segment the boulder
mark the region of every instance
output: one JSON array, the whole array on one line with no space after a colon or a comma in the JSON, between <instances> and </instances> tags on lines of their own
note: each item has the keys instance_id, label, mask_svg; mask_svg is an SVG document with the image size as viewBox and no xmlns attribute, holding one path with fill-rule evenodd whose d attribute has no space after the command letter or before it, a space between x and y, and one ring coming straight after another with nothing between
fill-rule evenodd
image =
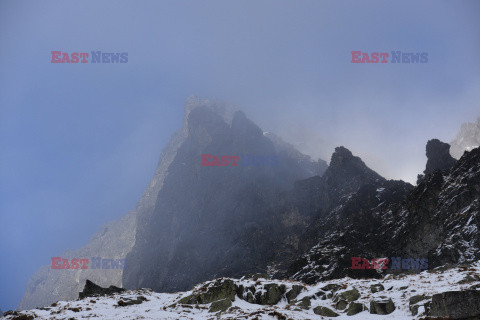
<instances>
[{"instance_id":1,"label":"boulder","mask_svg":"<svg viewBox=\"0 0 480 320\"><path fill-rule=\"evenodd\" d=\"M335 305L335 309L340 310L344 310L348 306L348 302L345 300L339 300Z\"/></svg>"},{"instance_id":2,"label":"boulder","mask_svg":"<svg viewBox=\"0 0 480 320\"><path fill-rule=\"evenodd\" d=\"M233 301L235 300L236 293L237 289L233 281L228 279L221 279L214 282L216 283L207 287L202 288L205 292L194 293L190 295L179 300L179 303L188 304L207 304L216 301L226 299Z\"/></svg>"},{"instance_id":3,"label":"boulder","mask_svg":"<svg viewBox=\"0 0 480 320\"><path fill-rule=\"evenodd\" d=\"M431 298L430 296L420 295L413 295L409 300L409 310L411 311L412 315L416 315L418 314L418 310L420 306L418 303L423 300L428 299L426 298Z\"/></svg>"},{"instance_id":4,"label":"boulder","mask_svg":"<svg viewBox=\"0 0 480 320\"><path fill-rule=\"evenodd\" d=\"M327 317L336 317L340 315L336 313L330 309L326 307L319 306L313 309L313 310L315 314Z\"/></svg>"},{"instance_id":5,"label":"boulder","mask_svg":"<svg viewBox=\"0 0 480 320\"><path fill-rule=\"evenodd\" d=\"M347 311L347 315L350 316L354 315L363 311L367 309L366 308L363 304L354 302L351 302L348 307Z\"/></svg>"},{"instance_id":6,"label":"boulder","mask_svg":"<svg viewBox=\"0 0 480 320\"><path fill-rule=\"evenodd\" d=\"M145 297L141 296L140 296L136 298L138 299L123 299L118 301L118 306L122 306L121 307L125 306L129 306L143 303L143 302L148 300Z\"/></svg>"},{"instance_id":7,"label":"boulder","mask_svg":"<svg viewBox=\"0 0 480 320\"><path fill-rule=\"evenodd\" d=\"M301 307L303 309L309 309L311 305L311 302L309 297L305 297L301 299L299 303L297 303L297 306Z\"/></svg>"},{"instance_id":8,"label":"boulder","mask_svg":"<svg viewBox=\"0 0 480 320\"><path fill-rule=\"evenodd\" d=\"M459 319L480 316L480 291L476 290L468 290L464 291L451 291L433 295L429 313L430 316L445 317L450 317L453 319Z\"/></svg>"},{"instance_id":9,"label":"boulder","mask_svg":"<svg viewBox=\"0 0 480 320\"><path fill-rule=\"evenodd\" d=\"M225 311L230 307L232 306L232 301L228 299L221 299L223 300L219 300L212 303L209 309L209 312L221 312Z\"/></svg>"},{"instance_id":10,"label":"boulder","mask_svg":"<svg viewBox=\"0 0 480 320\"><path fill-rule=\"evenodd\" d=\"M321 290L326 291L330 291L335 292L341 289L342 287L341 285L335 284L329 284L321 288Z\"/></svg>"},{"instance_id":11,"label":"boulder","mask_svg":"<svg viewBox=\"0 0 480 320\"><path fill-rule=\"evenodd\" d=\"M338 292L334 297L334 302L341 300L345 300L351 302L357 300L360 296L360 294L356 288L353 288L353 289L341 292Z\"/></svg>"},{"instance_id":12,"label":"boulder","mask_svg":"<svg viewBox=\"0 0 480 320\"><path fill-rule=\"evenodd\" d=\"M291 301L292 300L296 298L301 292L303 290L303 286L297 285L293 285L291 290L289 290L286 294L287 301L290 303Z\"/></svg>"},{"instance_id":13,"label":"boulder","mask_svg":"<svg viewBox=\"0 0 480 320\"><path fill-rule=\"evenodd\" d=\"M382 284L378 283L379 284L374 284L370 286L372 294L373 293L379 292L385 290L384 286Z\"/></svg>"},{"instance_id":14,"label":"boulder","mask_svg":"<svg viewBox=\"0 0 480 320\"><path fill-rule=\"evenodd\" d=\"M372 300L370 303L370 312L371 314L375 314L384 315L392 313L395 309L395 305L391 299L387 299L389 300Z\"/></svg>"},{"instance_id":15,"label":"boulder","mask_svg":"<svg viewBox=\"0 0 480 320\"><path fill-rule=\"evenodd\" d=\"M264 287L265 291L263 293L259 292L256 294L257 302L258 303L262 305L273 305L278 303L281 299L283 294L285 293L286 289L285 285L280 285L273 283L269 284L265 284Z\"/></svg>"}]
</instances>

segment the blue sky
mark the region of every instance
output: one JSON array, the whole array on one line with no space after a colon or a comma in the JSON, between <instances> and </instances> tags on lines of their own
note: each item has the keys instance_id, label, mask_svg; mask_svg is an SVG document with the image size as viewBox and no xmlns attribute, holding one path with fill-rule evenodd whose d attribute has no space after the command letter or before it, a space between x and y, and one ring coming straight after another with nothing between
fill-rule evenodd
<instances>
[{"instance_id":1,"label":"blue sky","mask_svg":"<svg viewBox=\"0 0 480 320\"><path fill-rule=\"evenodd\" d=\"M475 120L480 114L480 1L279 1L50 1L34 2L1 0L0 5L0 205L0 255L0 309L13 309L21 299L28 279L37 269L68 248L79 249L104 223L118 218L134 208L155 169L160 152L174 131L181 126L184 100L191 95L224 100L237 105L264 130L275 132L308 154L328 160L335 146L343 145L362 157L368 165L386 177L414 181L425 165L425 143L429 138L453 139L462 122ZM427 64L351 64L352 50L368 52L381 51L429 52ZM50 64L52 50L71 52L128 52L129 61L125 64Z\"/></svg>"}]
</instances>

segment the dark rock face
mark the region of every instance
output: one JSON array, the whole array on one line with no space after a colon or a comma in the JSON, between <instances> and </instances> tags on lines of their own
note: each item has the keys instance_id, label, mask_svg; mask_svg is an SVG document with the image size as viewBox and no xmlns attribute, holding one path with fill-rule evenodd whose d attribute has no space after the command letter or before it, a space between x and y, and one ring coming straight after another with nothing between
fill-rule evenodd
<instances>
[{"instance_id":1,"label":"dark rock face","mask_svg":"<svg viewBox=\"0 0 480 320\"><path fill-rule=\"evenodd\" d=\"M424 175L433 173L436 170L447 171L454 165L456 161L450 154L450 145L446 143L442 142L437 139L429 140L426 146L427 163L424 171Z\"/></svg>"},{"instance_id":2,"label":"dark rock face","mask_svg":"<svg viewBox=\"0 0 480 320\"><path fill-rule=\"evenodd\" d=\"M352 269L351 257L375 258L388 257L401 257L413 259L428 259L428 268L449 264L466 263L480 259L480 148L467 153L447 171L438 170L426 175L419 185L415 187L401 181L387 181L365 169L359 170L354 166L348 165L349 170L337 165L352 157L344 150L339 150L340 156L334 155L331 159L339 159L343 161L334 161L322 178L313 178L297 183L306 199L310 196L317 208L300 207L299 210L316 210L317 218L302 235L300 242L304 244L304 253L291 264L284 276L310 283L315 283L322 280L349 276L354 278L365 277L379 277L379 270L371 269ZM340 179L335 179L334 170L340 173ZM388 269L382 272L402 272Z\"/></svg>"},{"instance_id":3,"label":"dark rock face","mask_svg":"<svg viewBox=\"0 0 480 320\"><path fill-rule=\"evenodd\" d=\"M79 298L82 299L86 297L92 297L102 295L110 295L116 293L120 293L124 291L125 291L125 289L114 286L113 285L107 288L104 288L99 286L87 279L83 291L79 293Z\"/></svg>"},{"instance_id":4,"label":"dark rock face","mask_svg":"<svg viewBox=\"0 0 480 320\"><path fill-rule=\"evenodd\" d=\"M430 305L430 315L440 317L449 317L452 319L461 319L480 316L480 291L476 290L468 290L466 291L451 291L433 295L431 304Z\"/></svg>"},{"instance_id":5,"label":"dark rock face","mask_svg":"<svg viewBox=\"0 0 480 320\"><path fill-rule=\"evenodd\" d=\"M234 113L230 123L208 106L201 105L189 111L184 124L185 139L176 152L174 159L169 166L162 188L158 193L154 210L137 216L136 243L127 257L129 263L123 273L124 287L131 288L150 287L155 290L172 292L186 290L198 283L221 276L240 277L249 273L264 273L271 262L286 251L281 244L295 242L296 235L311 222L313 211L304 215L293 212L279 213L286 193L292 188L296 180L304 179L312 175L312 166L307 166L305 159L298 161L289 153L282 153L278 146L263 134L262 130L240 112ZM278 156L278 166L220 166L210 167L201 165L201 154L226 155L257 154Z\"/></svg>"}]
</instances>

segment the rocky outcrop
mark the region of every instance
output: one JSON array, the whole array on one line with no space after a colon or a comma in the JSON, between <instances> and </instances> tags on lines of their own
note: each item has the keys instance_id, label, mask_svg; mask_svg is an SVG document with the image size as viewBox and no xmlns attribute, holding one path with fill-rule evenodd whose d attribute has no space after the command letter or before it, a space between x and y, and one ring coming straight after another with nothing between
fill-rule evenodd
<instances>
[{"instance_id":1,"label":"rocky outcrop","mask_svg":"<svg viewBox=\"0 0 480 320\"><path fill-rule=\"evenodd\" d=\"M480 202L480 152L478 148L468 152L448 170L436 170L426 175L419 185L415 187L400 181L387 181L365 169L358 160L353 160L357 165L349 165L345 167L345 159L352 159L350 153L340 149L332 156L332 163L323 177L309 179L296 184L303 187L302 193L309 195L312 190L316 190L316 194L310 197L318 198L316 210L318 218L307 228L300 241L306 246L305 253L291 264L286 273L287 277L310 283L315 283L323 279L339 278L345 276L356 277L380 277L382 272L417 272L421 270L391 270L391 260L387 271L372 268L352 269L352 257L361 257L369 259L385 257L401 257L428 261L428 269L446 264L458 264L474 261L480 258ZM442 144L443 156L449 148ZM443 166L437 164L437 169ZM331 181L330 187L325 187Z\"/></svg>"},{"instance_id":2,"label":"rocky outcrop","mask_svg":"<svg viewBox=\"0 0 480 320\"><path fill-rule=\"evenodd\" d=\"M417 175L417 186L421 182L426 175L431 174L437 170L439 170L445 173L454 165L456 161L450 154L450 145L441 141L437 139L432 139L427 142L426 149L426 153L427 159L426 168L422 174Z\"/></svg>"},{"instance_id":3,"label":"rocky outcrop","mask_svg":"<svg viewBox=\"0 0 480 320\"><path fill-rule=\"evenodd\" d=\"M236 299L235 298L237 290L236 286L232 280L227 279L225 280L217 280L212 284L206 287L203 287L199 292L183 298L178 303L193 304L207 304L215 301L227 299L232 301Z\"/></svg>"},{"instance_id":4,"label":"rocky outcrop","mask_svg":"<svg viewBox=\"0 0 480 320\"><path fill-rule=\"evenodd\" d=\"M83 291L79 293L79 298L82 299L86 297L92 297L104 295L110 295L116 293L120 293L126 290L112 285L110 287L106 288L97 285L91 281L87 279L85 283L85 285Z\"/></svg>"},{"instance_id":5,"label":"rocky outcrop","mask_svg":"<svg viewBox=\"0 0 480 320\"><path fill-rule=\"evenodd\" d=\"M433 295L429 315L439 317L449 317L449 319L465 319L480 316L480 291L476 290L467 290L465 291L451 291Z\"/></svg>"},{"instance_id":6,"label":"rocky outcrop","mask_svg":"<svg viewBox=\"0 0 480 320\"><path fill-rule=\"evenodd\" d=\"M437 139L433 139L428 141L426 148L427 163L424 172L425 175L430 174L437 170L440 170L446 172L454 165L456 161L450 154L450 145L441 141Z\"/></svg>"}]
</instances>

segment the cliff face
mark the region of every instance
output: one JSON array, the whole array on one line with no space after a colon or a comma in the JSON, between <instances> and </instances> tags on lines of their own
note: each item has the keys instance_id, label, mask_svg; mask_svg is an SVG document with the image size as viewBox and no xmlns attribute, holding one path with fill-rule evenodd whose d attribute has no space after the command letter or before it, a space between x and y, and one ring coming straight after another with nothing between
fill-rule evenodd
<instances>
[{"instance_id":1,"label":"cliff face","mask_svg":"<svg viewBox=\"0 0 480 320\"><path fill-rule=\"evenodd\" d=\"M291 147L270 138L240 112L234 113L230 123L208 105L200 105L188 113L183 129L186 134L186 138L168 169L168 174L158 195L155 208L151 214L138 215L136 241L135 245L127 257L130 263L124 273L123 281L126 288L149 287L159 291L175 291L187 289L197 283L218 276L239 276L251 272L265 272L278 251L277 245L287 237L288 222L278 214L283 194L293 187L294 182L322 171L322 162L314 162L297 152L287 152ZM218 156L247 154L279 157L277 166L243 166L241 161L239 166L201 166L201 154L209 154ZM308 223L309 217L299 217L295 223Z\"/></svg>"},{"instance_id":2,"label":"cliff face","mask_svg":"<svg viewBox=\"0 0 480 320\"><path fill-rule=\"evenodd\" d=\"M132 269L141 280L136 284L154 288L156 282L149 282L148 265L155 269L165 261L166 257L172 261L162 272L173 279L169 289L175 288L176 282L191 285L192 281L221 271L215 269L218 261L206 261L212 251L226 250L224 244L215 241L216 237L223 240L229 237L230 245L236 241L244 241L237 246L245 248L256 235L270 232L260 228L267 218L263 215L269 212L279 200L278 192L292 186L294 180L301 179L317 174L323 174L327 166L324 161L315 162L272 134L265 134L239 111L218 101L190 97L185 104L185 116L182 128L173 134L169 143L162 152L154 175L134 210L118 221L110 223L95 234L87 245L77 250L64 252L60 257L69 259L79 257L83 258L102 257L116 259L127 258L127 273ZM48 305L59 300L69 300L77 298L87 278L102 286L129 286L132 282L124 282L124 269L99 269L55 270L49 265L43 267L32 276L26 287L25 294L17 308L21 310ZM201 167L201 156L204 152L214 155L235 155L250 154L278 156L278 166L237 167ZM180 268L175 262L184 263L189 256L197 259L199 252L205 254L199 263L210 269L201 276L190 276L189 267ZM251 267L246 260L230 270L261 269L261 267ZM145 248L143 260L137 260L138 248ZM208 241L202 243L194 232L201 232ZM233 252L225 252L223 259L233 259ZM222 235L213 233L219 225L223 225ZM134 253L129 254L137 240L138 244ZM256 257L266 253L265 249L256 253ZM250 231L243 233L237 231L243 228ZM259 215L255 209L259 207L263 207ZM193 248L187 247L188 239ZM249 263L255 264L250 256ZM154 238L161 232L161 238ZM176 237L184 237L179 242ZM239 213L247 216L240 218Z\"/></svg>"},{"instance_id":3,"label":"cliff face","mask_svg":"<svg viewBox=\"0 0 480 320\"><path fill-rule=\"evenodd\" d=\"M310 232L305 234L303 240L310 248L290 266L286 276L309 283L314 283L324 279L337 278L347 275L351 277L379 277L377 270L352 270L352 257L368 258L399 257L414 259L428 259L429 268L447 264L466 263L480 259L480 235L478 231L480 224L480 148L467 153L448 170L437 170L427 174L418 186L414 187L401 181L386 181L382 179L363 179L364 183L357 188L350 188L339 201L322 212L317 220L310 228ZM330 167L324 177L330 174Z\"/></svg>"}]
</instances>

